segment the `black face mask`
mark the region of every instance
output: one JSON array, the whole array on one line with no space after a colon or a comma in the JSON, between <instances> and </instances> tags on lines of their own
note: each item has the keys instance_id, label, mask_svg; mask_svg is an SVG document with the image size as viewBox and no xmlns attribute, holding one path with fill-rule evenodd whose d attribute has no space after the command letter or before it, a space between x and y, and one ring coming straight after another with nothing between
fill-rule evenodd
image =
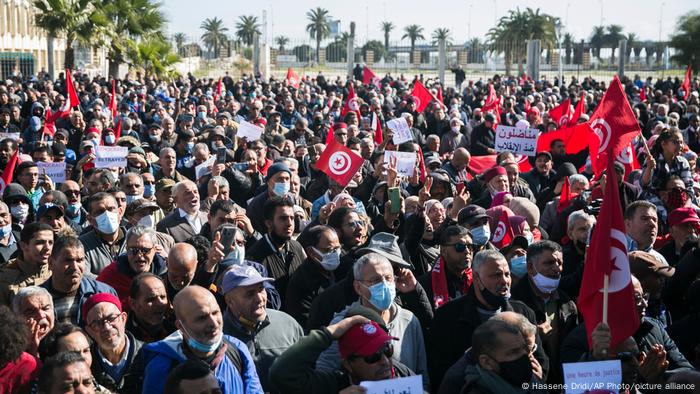
<instances>
[{"instance_id":1,"label":"black face mask","mask_svg":"<svg viewBox=\"0 0 700 394\"><path fill-rule=\"evenodd\" d=\"M499 308L504 308L510 297L510 292L508 295L504 296L492 293L490 290L485 287L480 288L481 294L487 304L492 307Z\"/></svg>"},{"instance_id":2,"label":"black face mask","mask_svg":"<svg viewBox=\"0 0 700 394\"><path fill-rule=\"evenodd\" d=\"M284 245L288 240L289 242L289 238L285 237L278 236L274 231L268 233L269 235L270 240L277 246L279 246Z\"/></svg>"},{"instance_id":3,"label":"black face mask","mask_svg":"<svg viewBox=\"0 0 700 394\"><path fill-rule=\"evenodd\" d=\"M504 362L500 362L499 365L500 371L499 376L511 385L517 388L522 388L524 383L530 383L532 378L533 371L532 370L532 366L530 362L528 354L524 354L523 356L515 360Z\"/></svg>"},{"instance_id":4,"label":"black face mask","mask_svg":"<svg viewBox=\"0 0 700 394\"><path fill-rule=\"evenodd\" d=\"M579 240L576 240L575 243L575 245L578 250L585 251L587 246L586 242L583 242Z\"/></svg>"}]
</instances>

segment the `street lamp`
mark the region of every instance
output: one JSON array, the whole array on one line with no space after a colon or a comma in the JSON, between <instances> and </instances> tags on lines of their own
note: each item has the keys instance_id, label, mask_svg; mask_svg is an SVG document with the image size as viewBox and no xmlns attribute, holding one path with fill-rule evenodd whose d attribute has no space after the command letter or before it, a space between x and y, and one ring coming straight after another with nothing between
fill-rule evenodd
<instances>
[{"instance_id":1,"label":"street lamp","mask_svg":"<svg viewBox=\"0 0 700 394\"><path fill-rule=\"evenodd\" d=\"M555 26L557 38L558 46L558 56L559 80L560 92L564 86L563 79L563 73L562 50L562 42L561 35L564 28L562 22L558 20Z\"/></svg>"}]
</instances>

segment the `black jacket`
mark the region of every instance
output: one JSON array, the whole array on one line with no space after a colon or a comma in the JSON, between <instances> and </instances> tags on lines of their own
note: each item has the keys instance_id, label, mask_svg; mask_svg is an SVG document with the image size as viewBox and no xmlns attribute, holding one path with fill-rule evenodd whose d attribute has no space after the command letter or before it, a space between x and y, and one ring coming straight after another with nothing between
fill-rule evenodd
<instances>
[{"instance_id":1,"label":"black jacket","mask_svg":"<svg viewBox=\"0 0 700 394\"><path fill-rule=\"evenodd\" d=\"M271 277L275 279L274 285L280 295L286 294L287 284L292 274L300 267L306 256L302 246L295 240L289 240L280 251L272 248L267 233L264 237L254 244L252 248L248 249L246 255L246 259L263 265Z\"/></svg>"},{"instance_id":2,"label":"black jacket","mask_svg":"<svg viewBox=\"0 0 700 394\"><path fill-rule=\"evenodd\" d=\"M290 278L285 299L285 311L295 319L302 327L306 327L313 301L317 296L336 282L334 272L326 272L323 267L307 258L295 273Z\"/></svg>"},{"instance_id":3,"label":"black jacket","mask_svg":"<svg viewBox=\"0 0 700 394\"><path fill-rule=\"evenodd\" d=\"M471 135L471 155L476 156L480 156L489 155L488 149L494 149L495 145L495 133L492 128L487 128L484 123L482 123L474 128Z\"/></svg>"},{"instance_id":4,"label":"black jacket","mask_svg":"<svg viewBox=\"0 0 700 394\"><path fill-rule=\"evenodd\" d=\"M128 392L128 390L125 391L125 386L131 386L127 383L133 378L130 375L130 368L135 361L136 358L141 356L140 350L144 343L134 338L134 337L130 332L126 331L126 335L129 341L129 347L126 364L124 368L124 372L120 381L116 381L107 373L102 364L102 358L98 352L96 344L93 344L91 348L93 362L91 366L92 374L96 381L101 385L112 392Z\"/></svg>"},{"instance_id":5,"label":"black jacket","mask_svg":"<svg viewBox=\"0 0 700 394\"><path fill-rule=\"evenodd\" d=\"M676 344L681 353L685 356L687 360L697 368L700 367L700 352L696 351L698 344L700 344L700 330L697 329L700 327L700 313L694 313L676 321L667 330L670 337Z\"/></svg>"}]
</instances>

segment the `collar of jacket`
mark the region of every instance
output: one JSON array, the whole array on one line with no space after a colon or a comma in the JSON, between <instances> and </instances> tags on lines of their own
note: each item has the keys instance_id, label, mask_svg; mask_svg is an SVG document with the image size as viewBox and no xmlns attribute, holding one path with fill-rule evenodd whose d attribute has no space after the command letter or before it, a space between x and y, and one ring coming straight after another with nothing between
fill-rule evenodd
<instances>
[{"instance_id":1,"label":"collar of jacket","mask_svg":"<svg viewBox=\"0 0 700 394\"><path fill-rule=\"evenodd\" d=\"M232 314L227 307L224 314L224 320L232 325L232 327L244 335L253 337L258 334L261 330L270 325L269 315L268 317L267 313L265 319L261 322L259 322L253 326L247 323L242 322ZM236 337L239 337L239 335L232 335Z\"/></svg>"},{"instance_id":2,"label":"collar of jacket","mask_svg":"<svg viewBox=\"0 0 700 394\"><path fill-rule=\"evenodd\" d=\"M462 313L457 320L469 322L475 326L481 323L481 319L478 312L477 308L479 303L476 297L475 288L477 285L475 281L470 287L467 294L459 298L464 298L464 307ZM514 311L509 301L507 301L505 305L502 309L502 311Z\"/></svg>"},{"instance_id":3,"label":"collar of jacket","mask_svg":"<svg viewBox=\"0 0 700 394\"><path fill-rule=\"evenodd\" d=\"M120 273L133 278L138 274L131 267L128 262L128 257L126 253L117 256L117 269ZM152 261L151 266L148 272L150 272L157 275L161 275L167 271L167 264L164 258L157 253L155 253Z\"/></svg>"}]
</instances>

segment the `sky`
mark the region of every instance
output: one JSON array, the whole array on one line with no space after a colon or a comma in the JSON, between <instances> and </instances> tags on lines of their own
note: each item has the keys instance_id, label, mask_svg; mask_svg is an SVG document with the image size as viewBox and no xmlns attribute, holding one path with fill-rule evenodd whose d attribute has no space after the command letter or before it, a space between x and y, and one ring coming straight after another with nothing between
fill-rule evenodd
<instances>
[{"instance_id":1,"label":"sky","mask_svg":"<svg viewBox=\"0 0 700 394\"><path fill-rule=\"evenodd\" d=\"M623 26L625 33L634 32L640 39L658 40L660 35L665 41L674 32L678 17L692 10L700 11L697 0L585 0L581 1L559 0L394 0L352 0L348 1L328 0L260 0L254 1L226 0L162 0L165 13L169 21L168 34L183 32L192 39L201 37L200 24L204 19L218 17L224 19L224 24L232 35L239 15L256 15L261 22L265 11L267 15L267 32L270 37L287 36L293 41L307 39L308 35L305 31L307 10L320 6L328 10L332 18L341 20L341 31L348 31L350 22L355 20L357 37L361 43L368 38L384 40L380 25L386 19L398 27L391 34L391 42L400 40L403 28L410 24L417 24L423 27L427 39L437 27L446 27L450 29L454 43L465 42L468 36L483 38L489 29L495 25L494 21L507 13L510 9L530 7L560 18L565 25L565 31L573 34L576 41L589 38L593 27L601 24L601 12L603 25L616 24Z\"/></svg>"}]
</instances>

